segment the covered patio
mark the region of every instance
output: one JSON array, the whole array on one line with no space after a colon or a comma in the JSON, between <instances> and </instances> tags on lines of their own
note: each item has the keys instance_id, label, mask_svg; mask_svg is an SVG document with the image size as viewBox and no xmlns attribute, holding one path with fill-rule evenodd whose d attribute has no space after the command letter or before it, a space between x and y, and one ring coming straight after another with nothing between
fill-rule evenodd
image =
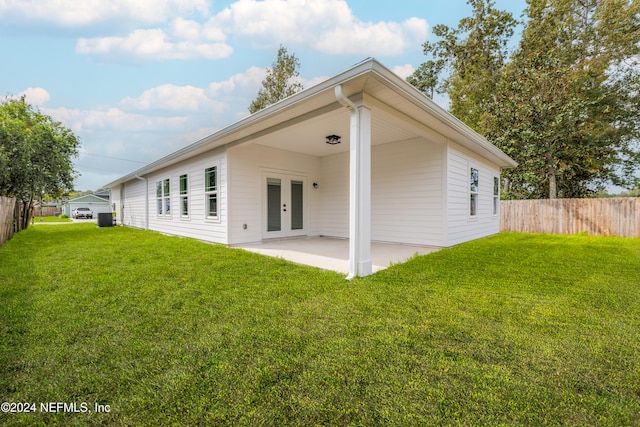
<instances>
[{"instance_id":1,"label":"covered patio","mask_svg":"<svg viewBox=\"0 0 640 427\"><path fill-rule=\"evenodd\" d=\"M242 244L235 247L273 257L279 257L300 264L312 266L341 273L349 273L349 239L322 237L305 237L298 238L275 240L249 244ZM382 270L393 264L404 262L416 255L424 255L442 249L438 247L419 246L391 243L371 242L372 273Z\"/></svg>"}]
</instances>

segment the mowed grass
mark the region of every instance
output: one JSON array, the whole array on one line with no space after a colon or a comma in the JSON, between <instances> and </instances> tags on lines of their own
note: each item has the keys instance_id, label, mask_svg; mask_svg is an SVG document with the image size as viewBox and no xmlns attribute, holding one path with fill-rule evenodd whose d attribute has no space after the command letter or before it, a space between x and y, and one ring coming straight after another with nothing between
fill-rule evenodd
<instances>
[{"instance_id":1,"label":"mowed grass","mask_svg":"<svg viewBox=\"0 0 640 427\"><path fill-rule=\"evenodd\" d=\"M0 413L0 425L114 425L131 426L186 425L285 426L566 425L625 426L640 425L640 239L504 234L456 246L394 266L368 278L346 281L342 275L216 245L127 228L97 228L94 223L63 226L37 226L17 234L0 249L0 402L36 402L37 413ZM92 412L40 412L42 402L85 403ZM94 413L94 404L109 406L109 412Z\"/></svg>"},{"instance_id":2,"label":"mowed grass","mask_svg":"<svg viewBox=\"0 0 640 427\"><path fill-rule=\"evenodd\" d=\"M50 216L44 217L36 216L32 219L34 223L57 223L68 222L72 222L72 219L68 218L69 217L54 216Z\"/></svg>"}]
</instances>

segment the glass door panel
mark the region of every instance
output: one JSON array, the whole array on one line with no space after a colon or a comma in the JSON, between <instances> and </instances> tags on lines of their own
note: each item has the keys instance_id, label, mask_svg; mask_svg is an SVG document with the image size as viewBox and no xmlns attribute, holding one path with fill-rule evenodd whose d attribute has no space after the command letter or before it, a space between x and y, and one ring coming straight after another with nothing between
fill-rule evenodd
<instances>
[{"instance_id":1,"label":"glass door panel","mask_svg":"<svg viewBox=\"0 0 640 427\"><path fill-rule=\"evenodd\" d=\"M304 228L304 224L303 217L304 219L303 186L303 182L296 180L291 180L291 204L290 202L291 210L291 230L301 230Z\"/></svg>"},{"instance_id":2,"label":"glass door panel","mask_svg":"<svg viewBox=\"0 0 640 427\"><path fill-rule=\"evenodd\" d=\"M282 230L282 212L281 208L282 200L282 192L281 179L277 178L267 178L267 232L277 232Z\"/></svg>"}]
</instances>

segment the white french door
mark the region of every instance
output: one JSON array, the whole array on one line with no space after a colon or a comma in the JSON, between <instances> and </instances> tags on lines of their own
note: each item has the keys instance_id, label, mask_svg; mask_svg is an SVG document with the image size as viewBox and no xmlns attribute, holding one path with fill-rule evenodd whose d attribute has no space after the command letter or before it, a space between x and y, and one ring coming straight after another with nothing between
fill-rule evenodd
<instances>
[{"instance_id":1,"label":"white french door","mask_svg":"<svg viewBox=\"0 0 640 427\"><path fill-rule=\"evenodd\" d=\"M264 217L263 238L277 238L306 235L305 206L305 178L301 176L275 173L263 173Z\"/></svg>"}]
</instances>

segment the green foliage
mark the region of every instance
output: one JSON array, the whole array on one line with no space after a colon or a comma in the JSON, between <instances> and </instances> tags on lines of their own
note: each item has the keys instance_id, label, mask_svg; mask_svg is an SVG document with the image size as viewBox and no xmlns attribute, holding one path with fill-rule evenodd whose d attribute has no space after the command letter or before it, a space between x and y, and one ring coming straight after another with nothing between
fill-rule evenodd
<instances>
[{"instance_id":1,"label":"green foliage","mask_svg":"<svg viewBox=\"0 0 640 427\"><path fill-rule=\"evenodd\" d=\"M5 98L0 105L0 195L14 197L23 202L30 204L34 198L46 195L57 197L73 188L73 180L76 175L73 169L72 158L78 155L79 140L71 131L49 117L33 109L23 98L19 99Z\"/></svg>"},{"instance_id":2,"label":"green foliage","mask_svg":"<svg viewBox=\"0 0 640 427\"><path fill-rule=\"evenodd\" d=\"M618 194L606 194L601 197L640 197L640 188L638 187L628 191L624 191Z\"/></svg>"},{"instance_id":3,"label":"green foliage","mask_svg":"<svg viewBox=\"0 0 640 427\"><path fill-rule=\"evenodd\" d=\"M298 92L303 89L302 84L295 81L299 76L298 68L300 66L298 58L294 54L288 55L286 47L280 46L277 55L276 61L272 64L272 68L267 68L267 75L262 83L263 87L259 90L257 98L250 104L249 111L252 114L265 108L270 105L275 103Z\"/></svg>"},{"instance_id":4,"label":"green foliage","mask_svg":"<svg viewBox=\"0 0 640 427\"><path fill-rule=\"evenodd\" d=\"M638 59L640 52L640 2L631 0L529 0L523 34L517 51L507 60L506 42L511 35L514 22L507 13L494 10L491 0L470 0L474 16L462 20L456 29L440 26L433 29L442 40L425 44L425 53L433 55L451 66L451 75L445 83L451 100L451 112L485 136L519 162L518 168L505 171L505 188L510 197L525 198L586 197L596 194L607 183L630 187L636 183L640 153L638 142L640 135L640 70Z\"/></svg>"},{"instance_id":5,"label":"green foliage","mask_svg":"<svg viewBox=\"0 0 640 427\"><path fill-rule=\"evenodd\" d=\"M498 145L506 149L522 165L505 175L511 180L511 191L523 198L588 197L602 189L607 182L631 186L638 159L634 141L639 135L640 110L638 106L638 70L624 64L640 53L640 3L624 1L530 0L527 12L529 18L518 52L506 68L505 77L498 91L500 98L492 110L494 120L488 133Z\"/></svg>"},{"instance_id":6,"label":"green foliage","mask_svg":"<svg viewBox=\"0 0 640 427\"><path fill-rule=\"evenodd\" d=\"M406 78L406 81L415 87L427 96L433 98L435 90L437 89L438 83L438 77L443 68L443 64L435 61L427 61L419 66L414 73Z\"/></svg>"},{"instance_id":7,"label":"green foliage","mask_svg":"<svg viewBox=\"0 0 640 427\"><path fill-rule=\"evenodd\" d=\"M482 124L487 112L487 106L494 102L496 89L501 77L503 67L508 57L508 42L512 36L517 22L510 13L497 10L491 0L467 0L473 10L472 16L461 20L457 28L451 28L445 25L434 25L433 32L440 39L433 43L428 42L423 45L425 54L436 58L435 62L440 69L446 66L450 71L450 77L444 81L444 86L451 100L451 113L476 130L482 131Z\"/></svg>"},{"instance_id":8,"label":"green foliage","mask_svg":"<svg viewBox=\"0 0 640 427\"><path fill-rule=\"evenodd\" d=\"M0 247L0 395L8 402L84 402L110 405L110 413L0 414L1 425L368 425L417 426L434 425L638 425L640 410L640 243L639 239L505 234L460 245L348 282L341 275L216 245L127 228L102 228L86 224L32 227Z\"/></svg>"},{"instance_id":9,"label":"green foliage","mask_svg":"<svg viewBox=\"0 0 640 427\"><path fill-rule=\"evenodd\" d=\"M78 198L83 196L88 195L94 194L94 191L90 190L87 190L83 191L71 191L68 193L68 197L69 199L73 199Z\"/></svg>"}]
</instances>

